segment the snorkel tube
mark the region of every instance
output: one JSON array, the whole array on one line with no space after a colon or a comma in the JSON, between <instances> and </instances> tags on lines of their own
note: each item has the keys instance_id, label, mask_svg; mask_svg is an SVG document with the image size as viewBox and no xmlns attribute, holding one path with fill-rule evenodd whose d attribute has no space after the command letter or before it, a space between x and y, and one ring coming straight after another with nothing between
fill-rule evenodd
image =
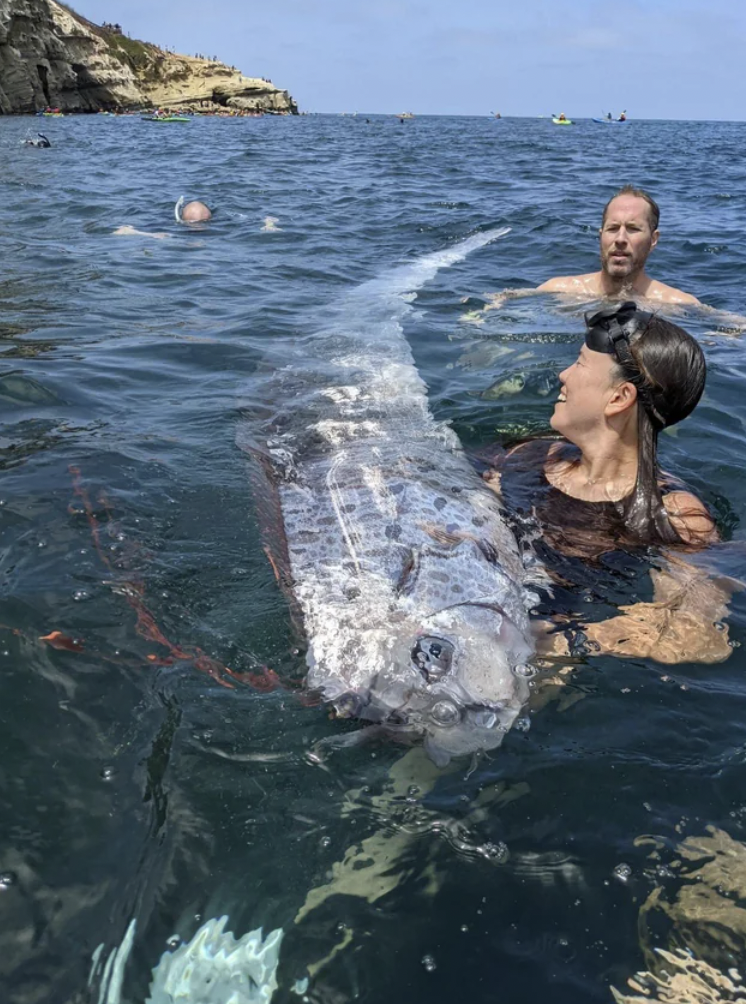
<instances>
[{"instance_id":1,"label":"snorkel tube","mask_svg":"<svg viewBox=\"0 0 746 1004\"><path fill-rule=\"evenodd\" d=\"M185 202L185 198L182 194L178 200L175 205L174 210L175 218L177 223L183 223L182 214L182 210Z\"/></svg>"}]
</instances>

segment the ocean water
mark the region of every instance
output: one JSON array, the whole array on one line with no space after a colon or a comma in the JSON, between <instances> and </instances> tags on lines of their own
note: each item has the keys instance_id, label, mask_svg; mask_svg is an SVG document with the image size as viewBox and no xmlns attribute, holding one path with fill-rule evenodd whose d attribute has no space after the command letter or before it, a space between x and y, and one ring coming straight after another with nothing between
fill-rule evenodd
<instances>
[{"instance_id":1,"label":"ocean water","mask_svg":"<svg viewBox=\"0 0 746 1004\"><path fill-rule=\"evenodd\" d=\"M338 752L320 764L307 753L317 740L351 730L302 699L303 651L263 548L246 461L236 443L237 430L288 343L319 329L326 305L387 269L489 227L510 226L510 235L441 273L418 294L404 327L435 413L475 449L547 426L560 370L575 356L582 329L582 307L544 298L514 300L476 326L463 318L490 292L596 268L596 231L603 202L623 182L650 188L662 206L661 239L649 271L724 312L744 313L746 171L739 156L746 124L635 122L614 130L588 123L558 130L547 120L330 117L201 121L171 126L101 116L43 120L51 150L22 148L40 120L0 117L0 744L0 997L13 1004L99 1001L87 981L93 952L118 946L132 917L139 923L122 999L143 1002L152 970L173 934L189 940L204 920L227 913L237 935L259 926L285 929L276 1001L294 1001L293 983L310 973L307 1000L335 1004L347 1001L604 1002L661 947L681 944L723 969L745 948L741 902L746 892L746 701L743 593L730 602L731 659L715 666L588 658L536 698L529 731L514 730L490 757L439 774L416 752L386 741ZM675 318L702 340L709 367L707 394L693 417L662 441L662 461L713 506L725 540L707 556L715 573L744 579L746 348L724 315L690 310ZM209 227L177 227L172 206L180 195L202 198L217 210ZM684 906L695 883L714 914L707 930ZM617 605L635 600L620 568L617 594L588 601ZM111 235L122 224L169 234L162 240ZM688 849L698 842L713 862L704 879ZM276 217L278 232L262 230L265 217Z\"/></svg>"}]
</instances>

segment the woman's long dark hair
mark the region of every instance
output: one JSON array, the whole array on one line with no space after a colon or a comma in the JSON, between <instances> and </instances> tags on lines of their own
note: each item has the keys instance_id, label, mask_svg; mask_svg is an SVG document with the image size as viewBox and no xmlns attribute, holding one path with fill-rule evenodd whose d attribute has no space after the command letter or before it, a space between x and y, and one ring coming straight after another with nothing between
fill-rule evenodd
<instances>
[{"instance_id":1,"label":"woman's long dark hair","mask_svg":"<svg viewBox=\"0 0 746 1004\"><path fill-rule=\"evenodd\" d=\"M642 544L668 544L681 543L681 538L672 525L662 500L657 450L659 432L687 417L699 402L705 386L706 366L702 349L692 336L678 326L658 316L639 312L630 319L629 353L626 360L617 358L618 378L629 381L638 389L638 468L634 490L623 502L623 519L628 532Z\"/></svg>"}]
</instances>

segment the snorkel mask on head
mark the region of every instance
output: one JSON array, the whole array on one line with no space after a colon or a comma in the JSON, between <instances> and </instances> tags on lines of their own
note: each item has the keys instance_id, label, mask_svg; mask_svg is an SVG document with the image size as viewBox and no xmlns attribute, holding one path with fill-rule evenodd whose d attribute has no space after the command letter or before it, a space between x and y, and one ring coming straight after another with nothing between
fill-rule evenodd
<instances>
[{"instance_id":1,"label":"snorkel mask on head","mask_svg":"<svg viewBox=\"0 0 746 1004\"><path fill-rule=\"evenodd\" d=\"M653 403L649 387L630 349L630 339L638 330L646 328L653 318L653 314L639 309L633 301L626 301L616 306L603 309L591 315L585 314L586 328L585 343L587 348L593 351L612 355L621 366L628 380L636 387L639 401L657 427L665 427L667 423Z\"/></svg>"}]
</instances>

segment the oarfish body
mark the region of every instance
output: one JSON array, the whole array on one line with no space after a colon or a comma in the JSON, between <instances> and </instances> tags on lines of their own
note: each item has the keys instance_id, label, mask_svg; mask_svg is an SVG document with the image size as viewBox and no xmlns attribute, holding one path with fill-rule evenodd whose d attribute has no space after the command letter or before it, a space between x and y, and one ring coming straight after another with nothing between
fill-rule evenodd
<instances>
[{"instance_id":1,"label":"oarfish body","mask_svg":"<svg viewBox=\"0 0 746 1004\"><path fill-rule=\"evenodd\" d=\"M355 289L330 309L324 329L295 342L285 365L275 375L275 390L282 389L268 425L274 430L265 447L276 473L293 592L301 609L308 642L308 685L343 714L378 722L407 724L422 732L432 757L443 763L451 756L497 746L528 698L527 663L532 653L524 564L495 497L470 465L454 432L431 416L425 387L400 326L415 291L442 269L508 232L494 230L472 236L448 249L428 255Z\"/></svg>"}]
</instances>

